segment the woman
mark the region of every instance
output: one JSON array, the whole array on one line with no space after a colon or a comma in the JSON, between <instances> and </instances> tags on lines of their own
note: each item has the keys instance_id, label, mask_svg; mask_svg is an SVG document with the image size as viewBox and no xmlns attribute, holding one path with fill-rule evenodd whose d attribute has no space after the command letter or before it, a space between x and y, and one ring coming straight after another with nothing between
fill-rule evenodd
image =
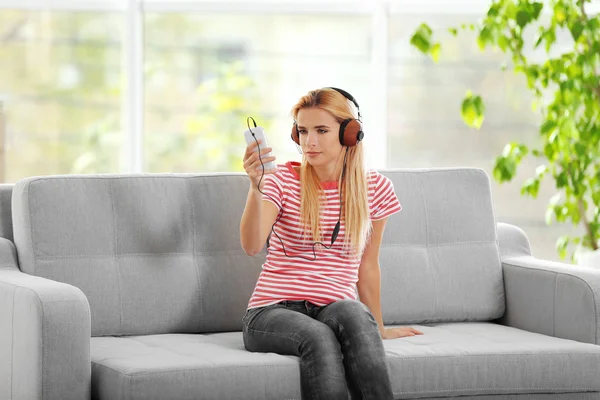
<instances>
[{"instance_id":1,"label":"woman","mask_svg":"<svg viewBox=\"0 0 600 400\"><path fill-rule=\"evenodd\" d=\"M354 119L351 102L359 106L350 94L340 89L326 88L309 92L291 109L294 120L292 139L302 148L303 163L288 162L273 170L263 171L263 164L275 160L275 156L265 157L273 149L261 148L259 158L255 143L248 145L244 157L244 167L251 181L245 209L240 224L241 246L249 256L260 252L267 240L268 254L243 318L243 336L245 348L252 352L272 352L300 357L301 390L303 399L348 399L348 389L354 398L381 400L393 398L382 340L423 334L411 327L387 329L383 326L380 303L380 281L379 250L387 218L401 209L390 180L377 172L365 170L359 110L358 120Z\"/></svg>"}]
</instances>

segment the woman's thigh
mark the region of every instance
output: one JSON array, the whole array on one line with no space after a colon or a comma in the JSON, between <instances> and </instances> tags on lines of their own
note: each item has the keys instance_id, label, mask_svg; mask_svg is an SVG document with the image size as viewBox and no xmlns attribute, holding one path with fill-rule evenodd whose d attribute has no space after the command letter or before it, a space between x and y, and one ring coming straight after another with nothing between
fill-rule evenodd
<instances>
[{"instance_id":1,"label":"woman's thigh","mask_svg":"<svg viewBox=\"0 0 600 400\"><path fill-rule=\"evenodd\" d=\"M371 331L378 332L378 326L374 317L368 307L358 300L341 300L330 304L323 308L316 317L317 320L329 326L338 336L343 333L348 335L361 334L366 331Z\"/></svg>"},{"instance_id":2,"label":"woman's thigh","mask_svg":"<svg viewBox=\"0 0 600 400\"><path fill-rule=\"evenodd\" d=\"M259 309L252 309L243 317L243 337L245 348L252 352L272 352L289 355L301 356L304 348L308 346L330 347L334 346L339 352L339 344L332 330L325 324L312 318L301 312L287 308L279 303Z\"/></svg>"}]
</instances>

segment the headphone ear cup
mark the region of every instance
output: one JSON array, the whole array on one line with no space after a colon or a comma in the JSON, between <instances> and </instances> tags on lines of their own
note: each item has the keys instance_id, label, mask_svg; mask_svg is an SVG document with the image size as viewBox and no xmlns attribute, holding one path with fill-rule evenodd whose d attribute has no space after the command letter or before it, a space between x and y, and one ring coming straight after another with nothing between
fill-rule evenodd
<instances>
[{"instance_id":1,"label":"headphone ear cup","mask_svg":"<svg viewBox=\"0 0 600 400\"><path fill-rule=\"evenodd\" d=\"M295 122L294 124L291 131L291 137L294 142L298 145L300 145L298 129L297 130L297 125Z\"/></svg>"},{"instance_id":2,"label":"headphone ear cup","mask_svg":"<svg viewBox=\"0 0 600 400\"><path fill-rule=\"evenodd\" d=\"M339 138L342 145L350 147L354 146L363 139L364 135L361 124L358 120L354 119L346 119L341 123L340 128Z\"/></svg>"}]
</instances>

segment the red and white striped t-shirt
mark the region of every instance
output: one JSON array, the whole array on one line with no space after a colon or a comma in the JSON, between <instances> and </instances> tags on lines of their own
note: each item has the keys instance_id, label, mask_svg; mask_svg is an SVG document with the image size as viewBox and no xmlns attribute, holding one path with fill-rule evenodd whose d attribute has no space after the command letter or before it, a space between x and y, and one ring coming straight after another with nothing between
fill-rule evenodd
<instances>
[{"instance_id":1,"label":"red and white striped t-shirt","mask_svg":"<svg viewBox=\"0 0 600 400\"><path fill-rule=\"evenodd\" d=\"M307 261L314 259L312 233L306 233L303 237L300 221L300 176L293 166L299 166L299 162L289 162L278 166L278 171L274 174L266 176L263 199L272 202L280 211L280 217L274 227L275 234L271 235L267 257L248 305L248 309L270 305L285 300L307 300L321 307L338 300L349 299L357 300L356 287L361 256L348 247L344 248L345 232L345 225L342 220L337 239L330 250L315 244L316 261ZM375 171L370 171L367 175L368 185L368 201L371 219L373 221L385 218L401 210L401 206L395 193L391 180ZM337 181L321 183L326 197L322 214L322 242L329 247L331 243L331 235L339 217L340 201ZM289 256L300 256L304 258L287 257L284 252Z\"/></svg>"}]
</instances>

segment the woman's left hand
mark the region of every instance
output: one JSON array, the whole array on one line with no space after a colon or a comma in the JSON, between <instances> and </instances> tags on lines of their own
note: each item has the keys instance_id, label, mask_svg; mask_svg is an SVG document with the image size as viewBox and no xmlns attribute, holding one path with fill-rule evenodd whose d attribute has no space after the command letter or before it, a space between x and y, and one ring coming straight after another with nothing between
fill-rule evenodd
<instances>
[{"instance_id":1,"label":"woman's left hand","mask_svg":"<svg viewBox=\"0 0 600 400\"><path fill-rule=\"evenodd\" d=\"M382 339L393 339L398 338L418 335L422 335L424 333L412 327L401 327L397 328L385 328L382 334Z\"/></svg>"}]
</instances>

